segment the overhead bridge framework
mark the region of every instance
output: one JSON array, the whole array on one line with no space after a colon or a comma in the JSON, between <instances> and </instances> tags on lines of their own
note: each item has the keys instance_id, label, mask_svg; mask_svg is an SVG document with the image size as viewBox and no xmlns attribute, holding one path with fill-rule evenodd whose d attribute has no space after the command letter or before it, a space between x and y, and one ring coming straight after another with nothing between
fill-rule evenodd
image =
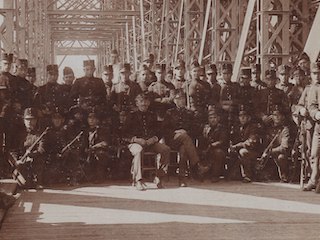
<instances>
[{"instance_id":1,"label":"overhead bridge framework","mask_svg":"<svg viewBox=\"0 0 320 240\"><path fill-rule=\"evenodd\" d=\"M320 49L319 44L315 44L308 36L320 36L319 20L320 16L318 9L319 1L305 0L121 0L7 0L3 0L3 6L0 10L3 19L0 28L0 40L1 51L13 52L16 58L25 58L29 59L30 64L37 68L38 77L45 81L45 65L56 62L56 55L96 55L98 60L98 72L101 72L102 66L108 63L108 57L111 49L118 49L121 55L121 61L132 63L136 71L144 56L150 52L154 53L158 62L169 65L179 58L184 58L188 64L192 59L197 59L202 63L211 62L222 63L226 62L235 63L234 79L236 79L239 68L253 62L262 63L263 69L271 63L278 64L289 61L295 61L299 53L304 50L310 54L313 60L317 59Z\"/></svg>"}]
</instances>

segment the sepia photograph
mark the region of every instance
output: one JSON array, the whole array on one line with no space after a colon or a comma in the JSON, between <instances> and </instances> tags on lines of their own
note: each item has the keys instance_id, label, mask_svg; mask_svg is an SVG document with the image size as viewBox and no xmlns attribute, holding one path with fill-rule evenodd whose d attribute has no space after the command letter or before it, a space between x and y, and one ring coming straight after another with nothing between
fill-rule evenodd
<instances>
[{"instance_id":1,"label":"sepia photograph","mask_svg":"<svg viewBox=\"0 0 320 240\"><path fill-rule=\"evenodd\" d=\"M320 0L0 0L0 240L7 240L219 240L319 240L320 212Z\"/></svg>"}]
</instances>

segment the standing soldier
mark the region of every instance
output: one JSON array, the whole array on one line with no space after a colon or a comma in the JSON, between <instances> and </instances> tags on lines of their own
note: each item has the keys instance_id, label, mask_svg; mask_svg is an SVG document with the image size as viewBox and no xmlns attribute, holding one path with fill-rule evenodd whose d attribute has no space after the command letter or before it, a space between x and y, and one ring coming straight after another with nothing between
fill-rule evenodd
<instances>
[{"instance_id":1,"label":"standing soldier","mask_svg":"<svg viewBox=\"0 0 320 240\"><path fill-rule=\"evenodd\" d=\"M190 104L191 110L195 111L195 116L200 122L204 122L206 118L207 107L211 96L210 93L210 85L205 81L200 80L199 76L200 68L200 67L197 61L194 61L191 65L191 70L190 72L191 76L191 80L189 84L188 85L188 97L190 97ZM186 81L185 84L187 83Z\"/></svg>"},{"instance_id":2,"label":"standing soldier","mask_svg":"<svg viewBox=\"0 0 320 240\"><path fill-rule=\"evenodd\" d=\"M278 84L276 84L276 88L280 89L281 90L288 96L289 92L292 90L293 86L293 84L291 83L289 83L290 74L291 68L287 65L280 65L278 68L278 75L280 80Z\"/></svg>"},{"instance_id":3,"label":"standing soldier","mask_svg":"<svg viewBox=\"0 0 320 240\"><path fill-rule=\"evenodd\" d=\"M241 69L240 78L240 83L241 85L239 91L239 103L248 107L251 109L253 109L253 104L255 100L256 93L255 88L250 85L251 79L251 69L249 68L243 68Z\"/></svg>"},{"instance_id":4,"label":"standing soldier","mask_svg":"<svg viewBox=\"0 0 320 240\"><path fill-rule=\"evenodd\" d=\"M125 111L123 112L128 113L134 109L135 109L135 99L138 94L142 92L141 88L140 87L137 83L132 81L129 79L130 73L130 64L121 64L120 69L120 81L112 86L111 95L111 104L116 111L120 113L120 112Z\"/></svg>"},{"instance_id":5,"label":"standing soldier","mask_svg":"<svg viewBox=\"0 0 320 240\"><path fill-rule=\"evenodd\" d=\"M32 103L34 103L35 98L38 88L35 84L36 80L36 68L34 67L30 67L32 68L28 68L28 70L26 78L28 80L32 87L31 86L32 91L32 95L31 93L32 99Z\"/></svg>"},{"instance_id":6,"label":"standing soldier","mask_svg":"<svg viewBox=\"0 0 320 240\"><path fill-rule=\"evenodd\" d=\"M158 153L161 155L160 162L156 173L155 182L158 188L163 188L162 182L162 178L167 174L170 155L170 148L166 145L159 142L159 127L156 114L149 110L150 102L149 97L145 94L141 93L136 98L136 103L138 110L131 113L128 117L126 122L125 131L127 133L127 137L131 139L131 144L129 144L129 150L133 156L132 165L132 169L131 169L133 180L136 186L137 190L144 190L146 189L142 179L141 158L141 154L143 154L143 150Z\"/></svg>"},{"instance_id":7,"label":"standing soldier","mask_svg":"<svg viewBox=\"0 0 320 240\"><path fill-rule=\"evenodd\" d=\"M28 70L28 61L25 59L18 59L16 62L16 75L15 79L16 83L15 84L14 97L18 100L22 107L23 110L27 107L31 107L33 98L32 93L32 85L26 78Z\"/></svg>"},{"instance_id":8,"label":"standing soldier","mask_svg":"<svg viewBox=\"0 0 320 240\"><path fill-rule=\"evenodd\" d=\"M86 76L76 79L71 89L70 97L75 103L79 100L80 105L85 108L94 107L92 106L101 105L105 103L106 95L106 89L104 83L101 78L94 77L94 73L96 69L95 66L94 60L84 60L83 64L85 75Z\"/></svg>"},{"instance_id":9,"label":"standing soldier","mask_svg":"<svg viewBox=\"0 0 320 240\"><path fill-rule=\"evenodd\" d=\"M217 68L215 64L207 64L205 67L205 69L207 80L210 86L210 92L209 105L219 105L221 86L218 84L217 79Z\"/></svg>"},{"instance_id":10,"label":"standing soldier","mask_svg":"<svg viewBox=\"0 0 320 240\"><path fill-rule=\"evenodd\" d=\"M111 94L111 93L113 82L113 69L112 65L106 65L103 67L102 78L102 79L105 85L106 91L106 97L109 102Z\"/></svg>"},{"instance_id":11,"label":"standing soldier","mask_svg":"<svg viewBox=\"0 0 320 240\"><path fill-rule=\"evenodd\" d=\"M267 86L267 84L261 80L261 65L259 64L252 64L251 67L251 80L250 85L256 89L256 90L260 90L266 88Z\"/></svg>"},{"instance_id":12,"label":"standing soldier","mask_svg":"<svg viewBox=\"0 0 320 240\"><path fill-rule=\"evenodd\" d=\"M185 66L185 62L182 60L178 60L174 65L173 75L173 79L172 82L175 87L175 89L179 89L183 88L184 83L186 82L185 75L185 70L186 72Z\"/></svg>"},{"instance_id":13,"label":"standing soldier","mask_svg":"<svg viewBox=\"0 0 320 240\"><path fill-rule=\"evenodd\" d=\"M316 193L320 193L319 170L319 144L320 126L319 122L320 118L320 101L319 103L320 97L320 62L311 63L310 69L311 71L311 79L315 84L311 87L309 91L308 102L308 109L311 117L315 122L315 126L314 133L312 141L311 154L311 158L310 160L312 173L311 174L309 181L304 190L306 191L310 191L314 188L316 188Z\"/></svg>"},{"instance_id":14,"label":"standing soldier","mask_svg":"<svg viewBox=\"0 0 320 240\"><path fill-rule=\"evenodd\" d=\"M281 106L282 109L285 109L285 112L289 112L288 108L289 108L287 97L283 91L275 87L277 81L276 72L273 70L267 70L265 76L266 74L266 80L268 87L265 89L260 90L257 95L259 98L257 99L256 108L257 117L262 120L264 124L269 125L271 125L270 124L272 120L272 110L275 105Z\"/></svg>"},{"instance_id":15,"label":"standing soldier","mask_svg":"<svg viewBox=\"0 0 320 240\"><path fill-rule=\"evenodd\" d=\"M13 54L2 53L1 56L1 62L0 60L1 66L1 71L9 80L9 85L8 89L10 92L10 96L12 97L14 89L15 89L15 85L16 81L15 80L15 76L10 73L13 60Z\"/></svg>"},{"instance_id":16,"label":"standing soldier","mask_svg":"<svg viewBox=\"0 0 320 240\"><path fill-rule=\"evenodd\" d=\"M299 57L298 60L298 64L297 64L304 72L307 79L310 77L310 59L308 55L306 54L308 53L302 52Z\"/></svg>"}]
</instances>

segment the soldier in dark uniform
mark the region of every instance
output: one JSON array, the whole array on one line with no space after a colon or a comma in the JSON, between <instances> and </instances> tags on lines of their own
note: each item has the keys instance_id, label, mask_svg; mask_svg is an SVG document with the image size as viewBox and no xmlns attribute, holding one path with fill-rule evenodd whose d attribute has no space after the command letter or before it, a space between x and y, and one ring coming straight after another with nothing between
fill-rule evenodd
<instances>
[{"instance_id":1,"label":"soldier in dark uniform","mask_svg":"<svg viewBox=\"0 0 320 240\"><path fill-rule=\"evenodd\" d=\"M65 67L63 70L63 81L64 85L70 86L68 87L70 88L69 92L71 91L71 87L73 83L75 80L75 76L73 71L72 68L68 67Z\"/></svg>"},{"instance_id":2,"label":"soldier in dark uniform","mask_svg":"<svg viewBox=\"0 0 320 240\"><path fill-rule=\"evenodd\" d=\"M14 96L17 100L18 99L23 109L32 105L33 98L32 94L32 90L33 86L26 78L28 70L28 61L25 59L18 59L16 62L16 75L15 79Z\"/></svg>"},{"instance_id":3,"label":"soldier in dark uniform","mask_svg":"<svg viewBox=\"0 0 320 240\"><path fill-rule=\"evenodd\" d=\"M1 66L1 71L7 78L8 76L9 82L9 86L8 88L10 92L10 95L13 95L13 92L15 88L15 76L10 73L13 60L13 55L12 53L8 54L6 53L2 53L1 56L1 62L0 60Z\"/></svg>"},{"instance_id":4,"label":"soldier in dark uniform","mask_svg":"<svg viewBox=\"0 0 320 240\"><path fill-rule=\"evenodd\" d=\"M308 53L302 52L299 56L297 65L303 70L307 79L310 78L310 59L308 55L306 54Z\"/></svg>"},{"instance_id":5,"label":"soldier in dark uniform","mask_svg":"<svg viewBox=\"0 0 320 240\"><path fill-rule=\"evenodd\" d=\"M276 105L281 106L281 107L285 112L289 113L289 106L286 94L281 90L275 87L277 80L276 74L275 71L271 70L267 70L265 76L266 74L266 81L268 85L269 86L265 89L260 90L257 95L260 97L258 99L257 97L256 105L255 110L256 108L257 117L263 121L265 125L270 125L272 118L271 116L273 107Z\"/></svg>"},{"instance_id":6,"label":"soldier in dark uniform","mask_svg":"<svg viewBox=\"0 0 320 240\"><path fill-rule=\"evenodd\" d=\"M138 110L131 113L128 117L126 121L125 132L127 133L127 137L131 139L131 144L129 144L129 149L133 156L132 165L131 171L133 176L133 180L138 190L146 190L145 186L142 180L141 159L141 155L143 150L158 153L161 155L159 167L157 170L156 175L155 182L158 188L163 188L162 179L167 173L169 161L170 153L170 148L166 145L158 142L160 138L159 131L159 126L156 114L152 112L148 109L150 105L150 101L148 95L141 93L136 98L136 103Z\"/></svg>"},{"instance_id":7,"label":"soldier in dark uniform","mask_svg":"<svg viewBox=\"0 0 320 240\"><path fill-rule=\"evenodd\" d=\"M20 139L20 144L18 150L18 155L22 156L26 154L26 159L18 159L17 163L22 172L25 173L25 177L27 181L27 185L32 187L35 185L36 188L42 188L43 182L44 167L45 161L45 156L44 139L39 137L46 134L40 132L38 126L38 110L34 108L25 109L23 117L26 130L24 137ZM28 149L37 142L38 142L33 149Z\"/></svg>"},{"instance_id":8,"label":"soldier in dark uniform","mask_svg":"<svg viewBox=\"0 0 320 240\"><path fill-rule=\"evenodd\" d=\"M67 119L66 125L69 133L72 136L74 136L78 134L78 133L86 128L87 128L87 124L86 113L80 106L76 105L74 105L69 109Z\"/></svg>"},{"instance_id":9,"label":"soldier in dark uniform","mask_svg":"<svg viewBox=\"0 0 320 240\"><path fill-rule=\"evenodd\" d=\"M212 105L219 105L221 87L217 81L217 68L215 64L208 64L205 66L205 70L207 78L207 82L209 83L210 87L210 95L209 104Z\"/></svg>"},{"instance_id":10,"label":"soldier in dark uniform","mask_svg":"<svg viewBox=\"0 0 320 240\"><path fill-rule=\"evenodd\" d=\"M248 183L251 182L253 175L253 170L256 164L257 157L258 157L261 151L259 131L257 124L253 123L251 120L251 116L249 107L244 105L240 105L239 118L240 126L235 129L234 139L232 139L233 145L231 145L229 150L232 152L236 152L237 157L240 162L240 166L242 178L244 183Z\"/></svg>"},{"instance_id":11,"label":"soldier in dark uniform","mask_svg":"<svg viewBox=\"0 0 320 240\"><path fill-rule=\"evenodd\" d=\"M289 83L290 74L291 68L287 65L280 65L278 68L278 74L279 80L280 80L278 84L276 84L276 88L280 89L280 90L284 91L284 92L288 97L288 95L292 89L294 85L291 83Z\"/></svg>"},{"instance_id":12,"label":"soldier in dark uniform","mask_svg":"<svg viewBox=\"0 0 320 240\"><path fill-rule=\"evenodd\" d=\"M106 97L108 101L110 100L112 87L113 83L112 81L113 79L113 69L112 65L106 65L103 67L102 78L102 79L105 85L106 89L106 93L107 93Z\"/></svg>"},{"instance_id":13,"label":"soldier in dark uniform","mask_svg":"<svg viewBox=\"0 0 320 240\"><path fill-rule=\"evenodd\" d=\"M185 81L186 83L185 74L185 70L186 72L185 66L185 62L182 60L178 60L176 63L175 61L173 73L173 78L172 82L175 87L175 89L178 89L183 88Z\"/></svg>"},{"instance_id":14,"label":"soldier in dark uniform","mask_svg":"<svg viewBox=\"0 0 320 240\"><path fill-rule=\"evenodd\" d=\"M47 78L48 82L44 85L38 88L38 92L37 92L35 100L35 104L41 109L43 117L42 120L42 125L45 126L49 125L51 122L51 118L50 114L53 112L56 107L61 108L67 109L71 106L71 102L69 98L69 92L70 88L66 85L61 85L57 83L58 77L58 65L47 65Z\"/></svg>"},{"instance_id":15,"label":"soldier in dark uniform","mask_svg":"<svg viewBox=\"0 0 320 240\"><path fill-rule=\"evenodd\" d=\"M211 181L215 182L219 181L220 177L223 173L224 165L226 161L226 154L228 146L228 134L224 127L221 123L221 112L220 108L215 106L210 106L208 113L208 124L205 125L203 129L203 136L199 140L199 149L203 152L204 158L211 166L210 169L211 169L210 173Z\"/></svg>"},{"instance_id":16,"label":"soldier in dark uniform","mask_svg":"<svg viewBox=\"0 0 320 240\"><path fill-rule=\"evenodd\" d=\"M120 67L120 82L113 84L111 92L111 103L113 107L117 112L121 112L124 111L127 113L134 109L135 107L135 98L138 94L142 92L141 88L140 87L137 83L130 81L129 77L130 75L130 65L128 64L121 64Z\"/></svg>"},{"instance_id":17,"label":"soldier in dark uniform","mask_svg":"<svg viewBox=\"0 0 320 240\"><path fill-rule=\"evenodd\" d=\"M256 90L260 90L266 88L267 86L267 84L261 80L261 65L259 64L252 64L251 67L251 80L250 85L256 89Z\"/></svg>"},{"instance_id":18,"label":"soldier in dark uniform","mask_svg":"<svg viewBox=\"0 0 320 240\"><path fill-rule=\"evenodd\" d=\"M187 97L190 97L190 104L191 110L193 110L198 121L202 122L205 121L206 117L207 108L211 96L210 91L210 85L205 81L200 80L199 75L200 67L197 61L196 61L191 64L191 70L190 72L191 76L191 80L189 84L188 85L187 93Z\"/></svg>"},{"instance_id":19,"label":"soldier in dark uniform","mask_svg":"<svg viewBox=\"0 0 320 240\"><path fill-rule=\"evenodd\" d=\"M35 98L38 88L35 84L36 80L36 69L35 67L31 67L29 68L28 69L28 70L26 78L28 80L32 87L32 95L31 93L32 99L32 103L34 103Z\"/></svg>"},{"instance_id":20,"label":"soldier in dark uniform","mask_svg":"<svg viewBox=\"0 0 320 240\"><path fill-rule=\"evenodd\" d=\"M239 103L253 109L253 104L255 100L256 92L255 88L250 85L251 79L251 69L249 68L242 68L240 71L240 85L241 85L239 89Z\"/></svg>"},{"instance_id":21,"label":"soldier in dark uniform","mask_svg":"<svg viewBox=\"0 0 320 240\"><path fill-rule=\"evenodd\" d=\"M274 137L278 134L278 136L272 146L269 153L265 153L270 155L271 159L277 164L278 172L281 182L288 182L289 166L288 156L289 152L289 147L290 133L289 129L285 124L285 116L283 111L280 106L274 106L274 110L272 111L272 115L273 125L267 129L267 133L266 138L264 141L268 145ZM262 159L267 156L262 155Z\"/></svg>"},{"instance_id":22,"label":"soldier in dark uniform","mask_svg":"<svg viewBox=\"0 0 320 240\"><path fill-rule=\"evenodd\" d=\"M316 187L316 193L320 193L319 169L319 144L320 126L319 122L320 118L320 101L319 103L320 95L320 62L311 63L310 71L312 72L310 74L313 84L310 88L308 95L308 108L307 108L312 119L315 123L314 132L312 140L311 154L310 158L311 168L312 172L308 183L304 189L306 191L310 191Z\"/></svg>"},{"instance_id":23,"label":"soldier in dark uniform","mask_svg":"<svg viewBox=\"0 0 320 240\"><path fill-rule=\"evenodd\" d=\"M74 83L71 88L70 97L76 103L79 99L80 105L84 108L88 108L92 106L101 105L105 103L106 97L106 89L104 83L101 78L94 77L94 73L96 69L95 67L94 60L85 60L83 64L84 68L85 76L81 78L76 79Z\"/></svg>"},{"instance_id":24,"label":"soldier in dark uniform","mask_svg":"<svg viewBox=\"0 0 320 240\"><path fill-rule=\"evenodd\" d=\"M200 161L193 139L197 132L197 128L195 125L195 120L194 113L190 110L186 109L186 97L185 93L181 90L177 90L174 97L174 102L176 107L168 110L165 116L164 121L164 137L166 144L175 150L179 151L180 156L179 167L179 186L183 187L187 186L185 178L187 170L187 161L190 160L191 170L195 169L197 171L201 168Z\"/></svg>"},{"instance_id":25,"label":"soldier in dark uniform","mask_svg":"<svg viewBox=\"0 0 320 240\"><path fill-rule=\"evenodd\" d=\"M89 177L89 179L93 179L96 182L101 182L106 180L107 175L108 171L108 167L110 167L110 159L108 149L110 145L111 141L111 134L110 129L105 126L100 126L101 118L101 114L95 107L88 114L87 119L88 127L84 133L84 144L86 155L86 161L88 165L86 167L87 174Z\"/></svg>"}]
</instances>

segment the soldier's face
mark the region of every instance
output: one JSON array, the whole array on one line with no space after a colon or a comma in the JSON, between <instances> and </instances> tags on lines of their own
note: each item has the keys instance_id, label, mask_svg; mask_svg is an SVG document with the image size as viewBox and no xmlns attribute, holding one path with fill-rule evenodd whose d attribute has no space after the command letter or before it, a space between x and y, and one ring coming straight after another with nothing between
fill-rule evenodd
<instances>
[{"instance_id":1,"label":"soldier's face","mask_svg":"<svg viewBox=\"0 0 320 240\"><path fill-rule=\"evenodd\" d=\"M301 59L298 63L298 65L301 69L305 71L309 69L310 63L310 62L305 59Z\"/></svg>"},{"instance_id":2,"label":"soldier's face","mask_svg":"<svg viewBox=\"0 0 320 240\"><path fill-rule=\"evenodd\" d=\"M37 123L37 119L35 118L25 118L24 120L24 124L26 128L26 129L30 130L34 130L36 127Z\"/></svg>"},{"instance_id":3,"label":"soldier's face","mask_svg":"<svg viewBox=\"0 0 320 240\"><path fill-rule=\"evenodd\" d=\"M295 72L293 75L293 79L295 83L295 84L299 85L304 82L304 78L305 78L304 74L300 74L299 72Z\"/></svg>"},{"instance_id":4,"label":"soldier's face","mask_svg":"<svg viewBox=\"0 0 320 240\"><path fill-rule=\"evenodd\" d=\"M56 72L48 72L48 82L53 83L57 82L58 78L58 73Z\"/></svg>"},{"instance_id":5,"label":"soldier's face","mask_svg":"<svg viewBox=\"0 0 320 240\"><path fill-rule=\"evenodd\" d=\"M241 77L241 81L240 81L242 86L249 86L250 85L250 81L251 79L247 77L243 77L245 78Z\"/></svg>"},{"instance_id":6,"label":"soldier's face","mask_svg":"<svg viewBox=\"0 0 320 240\"><path fill-rule=\"evenodd\" d=\"M215 126L219 123L220 119L220 117L218 115L214 114L213 115L209 115L208 117L208 121L209 125L213 127L214 126Z\"/></svg>"},{"instance_id":7,"label":"soldier's face","mask_svg":"<svg viewBox=\"0 0 320 240\"><path fill-rule=\"evenodd\" d=\"M258 81L256 80L260 79L260 72L255 71L257 70L252 70L251 75L252 82L253 81Z\"/></svg>"},{"instance_id":8,"label":"soldier's face","mask_svg":"<svg viewBox=\"0 0 320 240\"><path fill-rule=\"evenodd\" d=\"M186 99L183 97L178 97L180 98L176 98L175 97L174 102L178 108L182 108L186 106Z\"/></svg>"},{"instance_id":9,"label":"soldier's face","mask_svg":"<svg viewBox=\"0 0 320 240\"><path fill-rule=\"evenodd\" d=\"M228 83L229 82L231 82L231 78L232 74L233 73L224 71L222 74L223 80Z\"/></svg>"},{"instance_id":10,"label":"soldier's face","mask_svg":"<svg viewBox=\"0 0 320 240\"><path fill-rule=\"evenodd\" d=\"M157 81L161 81L163 78L163 72L160 70L156 70L155 73L157 80Z\"/></svg>"},{"instance_id":11,"label":"soldier's face","mask_svg":"<svg viewBox=\"0 0 320 240\"><path fill-rule=\"evenodd\" d=\"M87 120L89 127L94 127L98 126L99 122L98 118L94 116L91 116L89 115Z\"/></svg>"},{"instance_id":12,"label":"soldier's face","mask_svg":"<svg viewBox=\"0 0 320 240\"><path fill-rule=\"evenodd\" d=\"M284 119L283 115L279 113L275 113L272 115L272 119L273 121L275 126L278 126L282 124L283 123L283 119Z\"/></svg>"},{"instance_id":13,"label":"soldier's face","mask_svg":"<svg viewBox=\"0 0 320 240\"><path fill-rule=\"evenodd\" d=\"M182 67L177 67L179 68L175 68L175 76L179 78L183 78L185 74L185 69Z\"/></svg>"},{"instance_id":14,"label":"soldier's face","mask_svg":"<svg viewBox=\"0 0 320 240\"><path fill-rule=\"evenodd\" d=\"M113 64L117 63L118 57L118 55L116 54L111 54L110 57L111 63Z\"/></svg>"},{"instance_id":15,"label":"soldier's face","mask_svg":"<svg viewBox=\"0 0 320 240\"><path fill-rule=\"evenodd\" d=\"M2 60L0 63L1 63L1 71L5 72L9 72L11 69L11 64L12 66L11 62L10 62L6 60Z\"/></svg>"},{"instance_id":16,"label":"soldier's face","mask_svg":"<svg viewBox=\"0 0 320 240\"><path fill-rule=\"evenodd\" d=\"M150 104L150 101L148 99L140 98L136 100L136 104L139 110L139 111L144 112L146 112L147 111Z\"/></svg>"},{"instance_id":17,"label":"soldier's face","mask_svg":"<svg viewBox=\"0 0 320 240\"><path fill-rule=\"evenodd\" d=\"M26 78L29 82L33 84L34 83L36 82L36 76L31 75L27 75Z\"/></svg>"},{"instance_id":18,"label":"soldier's face","mask_svg":"<svg viewBox=\"0 0 320 240\"><path fill-rule=\"evenodd\" d=\"M249 122L250 118L251 117L245 114L241 114L240 116L239 114L239 121L241 125L244 125Z\"/></svg>"},{"instance_id":19,"label":"soldier's face","mask_svg":"<svg viewBox=\"0 0 320 240\"><path fill-rule=\"evenodd\" d=\"M286 73L283 72L279 74L279 78L281 83L287 83L289 80L289 75Z\"/></svg>"},{"instance_id":20,"label":"soldier's face","mask_svg":"<svg viewBox=\"0 0 320 240\"><path fill-rule=\"evenodd\" d=\"M69 74L64 75L63 79L65 84L68 85L72 85L73 81L75 77L74 78L74 74L71 73Z\"/></svg>"},{"instance_id":21,"label":"soldier's face","mask_svg":"<svg viewBox=\"0 0 320 240\"><path fill-rule=\"evenodd\" d=\"M200 69L198 67L194 67L191 71L190 73L191 77L191 79L192 79L194 80L199 79L200 73Z\"/></svg>"},{"instance_id":22,"label":"soldier's face","mask_svg":"<svg viewBox=\"0 0 320 240\"><path fill-rule=\"evenodd\" d=\"M141 71L140 72L140 81L144 82L145 81L147 80L148 76L148 71L147 70L143 70Z\"/></svg>"},{"instance_id":23,"label":"soldier's face","mask_svg":"<svg viewBox=\"0 0 320 240\"><path fill-rule=\"evenodd\" d=\"M120 72L120 82L125 82L129 80L130 72Z\"/></svg>"},{"instance_id":24,"label":"soldier's face","mask_svg":"<svg viewBox=\"0 0 320 240\"><path fill-rule=\"evenodd\" d=\"M59 128L63 125L64 121L64 118L62 117L55 116L57 117L52 118L52 123L54 127L55 128Z\"/></svg>"},{"instance_id":25,"label":"soldier's face","mask_svg":"<svg viewBox=\"0 0 320 240\"><path fill-rule=\"evenodd\" d=\"M94 66L86 66L82 69L84 69L85 76L88 77L92 77L96 69Z\"/></svg>"},{"instance_id":26,"label":"soldier's face","mask_svg":"<svg viewBox=\"0 0 320 240\"><path fill-rule=\"evenodd\" d=\"M103 79L104 83L108 83L111 82L112 78L112 74L108 73L110 72L104 71L102 74L102 81Z\"/></svg>"},{"instance_id":27,"label":"soldier's face","mask_svg":"<svg viewBox=\"0 0 320 240\"><path fill-rule=\"evenodd\" d=\"M312 70L311 75L312 82L319 83L320 83L320 71L313 71Z\"/></svg>"},{"instance_id":28,"label":"soldier's face","mask_svg":"<svg viewBox=\"0 0 320 240\"><path fill-rule=\"evenodd\" d=\"M208 81L212 82L212 83L216 82L216 76L217 76L216 72L207 72L206 74Z\"/></svg>"},{"instance_id":29,"label":"soldier's face","mask_svg":"<svg viewBox=\"0 0 320 240\"><path fill-rule=\"evenodd\" d=\"M27 75L28 68L26 66L22 65L17 65L16 67L16 71L17 75L22 77L26 77Z\"/></svg>"}]
</instances>

